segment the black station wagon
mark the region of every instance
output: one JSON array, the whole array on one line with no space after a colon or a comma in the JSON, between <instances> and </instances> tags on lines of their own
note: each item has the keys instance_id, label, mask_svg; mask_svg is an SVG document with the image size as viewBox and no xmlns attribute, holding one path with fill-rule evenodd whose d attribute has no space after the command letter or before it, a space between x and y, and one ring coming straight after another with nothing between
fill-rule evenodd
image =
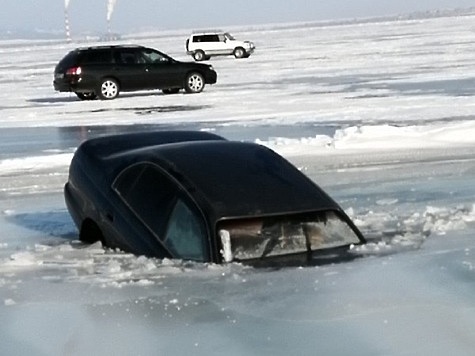
<instances>
[{"instance_id":1,"label":"black station wagon","mask_svg":"<svg viewBox=\"0 0 475 356\"><path fill-rule=\"evenodd\" d=\"M258 144L229 141L212 133L183 131L126 134L97 138L86 141L79 146L70 165L69 179L65 186L65 198L68 209L79 230L80 240L89 243L100 241L106 246L117 248L139 255L217 263L236 261L257 266L310 265L340 260L350 256L349 245L365 243L364 237L336 202L312 181L286 160L273 151Z\"/></svg>"},{"instance_id":2,"label":"black station wagon","mask_svg":"<svg viewBox=\"0 0 475 356\"><path fill-rule=\"evenodd\" d=\"M78 48L68 53L55 67L53 84L56 91L65 92L74 92L81 100L91 100L97 97L101 99L115 99L121 91L131 91L160 89L167 94L177 93L182 88L189 93L198 93L202 91L206 84L214 84L217 80L217 75L211 65L191 62L180 62L157 50L140 46L102 46L82 48Z\"/></svg>"}]
</instances>

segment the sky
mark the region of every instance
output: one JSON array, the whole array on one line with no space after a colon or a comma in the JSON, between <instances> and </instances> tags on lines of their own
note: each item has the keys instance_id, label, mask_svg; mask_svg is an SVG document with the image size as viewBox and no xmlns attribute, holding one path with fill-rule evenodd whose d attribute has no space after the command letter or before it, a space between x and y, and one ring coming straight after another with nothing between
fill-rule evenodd
<instances>
[{"instance_id":1,"label":"sky","mask_svg":"<svg viewBox=\"0 0 475 356\"><path fill-rule=\"evenodd\" d=\"M154 0L115 0L110 22L113 32L124 33L145 29L180 29L272 23L293 22L303 22L347 18L371 17L440 9L465 8L475 6L475 0L306 0L237 0L233 1L211 0L176 0L172 1ZM64 9L66 0L0 0L0 30L15 30L28 31L36 29L47 31L60 31L64 29ZM68 0L71 32L103 32L107 30L107 0Z\"/></svg>"}]
</instances>

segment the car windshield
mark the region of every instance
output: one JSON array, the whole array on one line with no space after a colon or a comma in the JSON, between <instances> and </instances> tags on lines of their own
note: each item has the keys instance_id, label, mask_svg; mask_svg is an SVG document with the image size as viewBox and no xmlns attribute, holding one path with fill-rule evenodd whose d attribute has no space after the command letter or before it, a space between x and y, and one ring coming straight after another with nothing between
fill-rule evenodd
<instances>
[{"instance_id":1,"label":"car windshield","mask_svg":"<svg viewBox=\"0 0 475 356\"><path fill-rule=\"evenodd\" d=\"M227 39L231 40L235 40L235 38L229 33L225 33L225 35L227 38Z\"/></svg>"},{"instance_id":2,"label":"car windshield","mask_svg":"<svg viewBox=\"0 0 475 356\"><path fill-rule=\"evenodd\" d=\"M245 260L313 251L359 243L360 239L356 233L337 211L324 211L317 213L246 219L220 221L218 225L218 231L223 247L223 256L225 261L240 260Z\"/></svg>"}]
</instances>

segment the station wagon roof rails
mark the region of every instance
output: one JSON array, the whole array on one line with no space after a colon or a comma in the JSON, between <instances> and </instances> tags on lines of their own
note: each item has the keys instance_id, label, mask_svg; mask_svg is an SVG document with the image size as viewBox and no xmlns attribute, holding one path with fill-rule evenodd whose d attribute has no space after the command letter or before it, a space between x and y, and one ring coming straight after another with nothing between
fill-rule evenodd
<instances>
[{"instance_id":1,"label":"station wagon roof rails","mask_svg":"<svg viewBox=\"0 0 475 356\"><path fill-rule=\"evenodd\" d=\"M103 49L122 48L142 48L144 47L140 45L130 44L123 44L121 45L102 45L83 47L79 47L76 49L80 50L84 50Z\"/></svg>"}]
</instances>

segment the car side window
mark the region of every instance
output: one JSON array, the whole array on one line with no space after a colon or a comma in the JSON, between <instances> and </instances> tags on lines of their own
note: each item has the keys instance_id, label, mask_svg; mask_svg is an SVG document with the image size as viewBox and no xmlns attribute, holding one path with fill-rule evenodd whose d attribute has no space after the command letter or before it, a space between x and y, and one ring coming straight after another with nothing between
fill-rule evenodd
<instances>
[{"instance_id":1,"label":"car side window","mask_svg":"<svg viewBox=\"0 0 475 356\"><path fill-rule=\"evenodd\" d=\"M229 40L233 41L236 39L229 33L225 33L224 36Z\"/></svg>"},{"instance_id":2,"label":"car side window","mask_svg":"<svg viewBox=\"0 0 475 356\"><path fill-rule=\"evenodd\" d=\"M104 64L111 63L111 54L110 50L92 50L84 53L84 55L82 59L82 63L85 64Z\"/></svg>"},{"instance_id":3,"label":"car side window","mask_svg":"<svg viewBox=\"0 0 475 356\"><path fill-rule=\"evenodd\" d=\"M208 261L209 259L205 228L204 224L201 223L202 220L198 218L198 214L194 213L183 201L179 199L171 213L164 239L166 246L172 251L173 255L186 259L201 261Z\"/></svg>"},{"instance_id":4,"label":"car side window","mask_svg":"<svg viewBox=\"0 0 475 356\"><path fill-rule=\"evenodd\" d=\"M217 35L211 34L213 35L208 35L194 36L193 38L193 42L219 42L220 40L219 36Z\"/></svg>"},{"instance_id":5,"label":"car side window","mask_svg":"<svg viewBox=\"0 0 475 356\"><path fill-rule=\"evenodd\" d=\"M141 164L130 167L119 176L114 184L114 188L122 198L136 214L158 237L162 236L166 225L166 221L175 201L177 193L176 188L169 180L161 177L151 164Z\"/></svg>"},{"instance_id":6,"label":"car side window","mask_svg":"<svg viewBox=\"0 0 475 356\"><path fill-rule=\"evenodd\" d=\"M186 203L182 193L176 183L155 165L148 163L134 165L124 170L116 179L113 184L113 188L136 215L164 244L174 257L203 261L207 261L209 254L207 246L207 239L204 220L197 210L190 207L192 203Z\"/></svg>"},{"instance_id":7,"label":"car side window","mask_svg":"<svg viewBox=\"0 0 475 356\"><path fill-rule=\"evenodd\" d=\"M132 65L145 62L144 61L144 60L141 61L139 57L135 51L131 50L121 50L115 52L115 61L118 63L128 65Z\"/></svg>"},{"instance_id":8,"label":"car side window","mask_svg":"<svg viewBox=\"0 0 475 356\"><path fill-rule=\"evenodd\" d=\"M145 50L140 52L140 56L144 59L146 63L164 63L168 62L168 58L158 52L150 50Z\"/></svg>"}]
</instances>

